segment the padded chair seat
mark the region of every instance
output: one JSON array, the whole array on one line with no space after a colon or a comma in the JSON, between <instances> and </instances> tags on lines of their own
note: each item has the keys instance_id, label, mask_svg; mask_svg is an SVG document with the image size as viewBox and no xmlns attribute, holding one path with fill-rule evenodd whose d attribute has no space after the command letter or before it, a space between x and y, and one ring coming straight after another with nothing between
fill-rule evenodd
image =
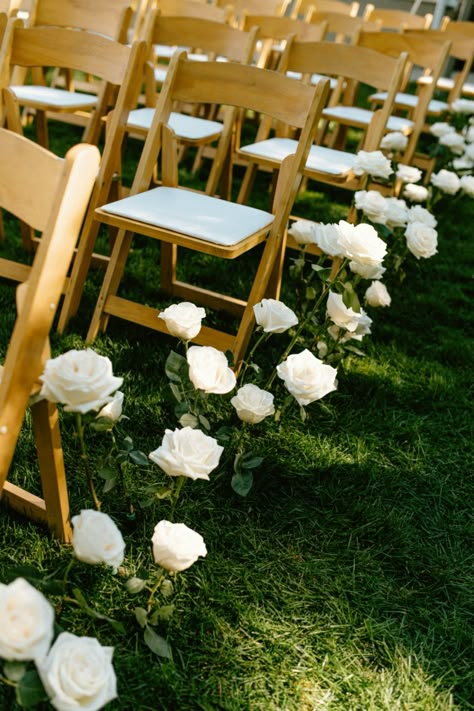
<instances>
[{"instance_id":1,"label":"padded chair seat","mask_svg":"<svg viewBox=\"0 0 474 711\"><path fill-rule=\"evenodd\" d=\"M347 106L335 106L323 110L323 118L332 119L338 121L344 121L361 125L362 126L368 126L373 116L373 112L367 109ZM414 123L410 120L402 117L394 116L390 116L386 127L391 131L398 131L406 134L410 133L413 128Z\"/></svg>"},{"instance_id":2,"label":"padded chair seat","mask_svg":"<svg viewBox=\"0 0 474 711\"><path fill-rule=\"evenodd\" d=\"M223 127L221 123L214 121L191 116L174 112L170 114L169 125L173 130L178 138L185 140L193 141L210 140L214 137L218 137L222 132ZM155 111L154 108L141 108L130 111L127 123L129 129L135 129L147 131L150 129Z\"/></svg>"},{"instance_id":3,"label":"padded chair seat","mask_svg":"<svg viewBox=\"0 0 474 711\"><path fill-rule=\"evenodd\" d=\"M230 202L181 188L158 187L103 206L102 211L185 234L209 242L224 246L233 246L250 236L271 226L274 216L270 213L254 208Z\"/></svg>"},{"instance_id":4,"label":"padded chair seat","mask_svg":"<svg viewBox=\"0 0 474 711\"><path fill-rule=\"evenodd\" d=\"M37 108L43 108L46 103L54 109L75 110L93 108L97 102L97 97L89 94L64 90L38 85L18 85L10 87L21 104L27 104L32 107Z\"/></svg>"},{"instance_id":5,"label":"padded chair seat","mask_svg":"<svg viewBox=\"0 0 474 711\"><path fill-rule=\"evenodd\" d=\"M322 79L329 79L330 87L331 91L335 89L337 85L337 80L333 77L326 77L322 75L318 74L313 74L311 77L311 84L314 85L318 83ZM297 80L301 80L303 75L297 72L287 71L286 75Z\"/></svg>"},{"instance_id":6,"label":"padded chair seat","mask_svg":"<svg viewBox=\"0 0 474 711\"><path fill-rule=\"evenodd\" d=\"M353 167L356 159L357 155L321 146L312 146L306 164L306 169L311 170L343 178L349 174ZM285 138L271 138L252 145L245 146L240 149L241 152L247 155L270 160L282 161L286 157L294 153L296 148L297 142L291 139Z\"/></svg>"},{"instance_id":7,"label":"padded chair seat","mask_svg":"<svg viewBox=\"0 0 474 711\"><path fill-rule=\"evenodd\" d=\"M404 93L397 93L395 100L396 105L402 108L409 109L417 108L418 98L416 95ZM438 100L430 100L428 107L428 113L438 115L449 109L449 104L446 102ZM382 102L386 100L387 94L386 92L377 92L369 97L370 100Z\"/></svg>"},{"instance_id":8,"label":"padded chair seat","mask_svg":"<svg viewBox=\"0 0 474 711\"><path fill-rule=\"evenodd\" d=\"M453 78L447 77L440 77L436 85L438 90L449 92L454 88L455 82ZM474 83L466 82L462 87L461 93L470 96L474 96ZM422 85L431 84L433 78L428 76L423 76L418 79L417 83Z\"/></svg>"}]
</instances>

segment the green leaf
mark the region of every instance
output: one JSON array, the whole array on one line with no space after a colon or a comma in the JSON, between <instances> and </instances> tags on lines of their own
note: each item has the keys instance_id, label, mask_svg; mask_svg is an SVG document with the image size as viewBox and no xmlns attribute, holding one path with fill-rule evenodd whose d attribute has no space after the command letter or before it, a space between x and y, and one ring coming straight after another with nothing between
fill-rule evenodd
<instances>
[{"instance_id":1,"label":"green leaf","mask_svg":"<svg viewBox=\"0 0 474 711\"><path fill-rule=\"evenodd\" d=\"M251 489L253 484L253 474L251 470L246 470L244 471L239 471L234 474L231 480L231 485L233 490L239 495L243 497L247 496Z\"/></svg>"},{"instance_id":2,"label":"green leaf","mask_svg":"<svg viewBox=\"0 0 474 711\"><path fill-rule=\"evenodd\" d=\"M316 299L317 293L315 288L310 286L306 288L305 295L306 300L311 301Z\"/></svg>"},{"instance_id":3,"label":"green leaf","mask_svg":"<svg viewBox=\"0 0 474 711\"><path fill-rule=\"evenodd\" d=\"M300 406L300 415L302 422L305 422L308 416L306 409L302 406Z\"/></svg>"},{"instance_id":4,"label":"green leaf","mask_svg":"<svg viewBox=\"0 0 474 711\"><path fill-rule=\"evenodd\" d=\"M197 427L199 423L199 419L193 414L189 412L186 412L179 418L179 422L182 427L186 427L187 426L193 428L193 429Z\"/></svg>"},{"instance_id":5,"label":"green leaf","mask_svg":"<svg viewBox=\"0 0 474 711\"><path fill-rule=\"evenodd\" d=\"M28 708L38 705L39 703L48 699L48 697L41 682L41 680L36 670L32 670L25 673L16 688L16 699L19 705Z\"/></svg>"},{"instance_id":6,"label":"green leaf","mask_svg":"<svg viewBox=\"0 0 474 711\"><path fill-rule=\"evenodd\" d=\"M170 390L174 398L179 402L183 401L183 396L181 388L175 383L171 382L169 385Z\"/></svg>"},{"instance_id":7,"label":"green leaf","mask_svg":"<svg viewBox=\"0 0 474 711\"><path fill-rule=\"evenodd\" d=\"M250 453L242 455L240 462L240 467L243 469L252 469L256 468L260 466L264 460L264 457L254 456Z\"/></svg>"},{"instance_id":8,"label":"green leaf","mask_svg":"<svg viewBox=\"0 0 474 711\"><path fill-rule=\"evenodd\" d=\"M27 669L27 662L11 661L6 661L3 667L3 673L5 677L14 682L19 682L24 675Z\"/></svg>"},{"instance_id":9,"label":"green leaf","mask_svg":"<svg viewBox=\"0 0 474 711\"><path fill-rule=\"evenodd\" d=\"M234 432L234 428L229 426L223 425L225 426L221 426L217 431L216 434L217 439L222 442L227 442L230 440L233 433Z\"/></svg>"},{"instance_id":10,"label":"green leaf","mask_svg":"<svg viewBox=\"0 0 474 711\"><path fill-rule=\"evenodd\" d=\"M128 435L124 437L123 442L126 451L129 452L134 448L133 439Z\"/></svg>"},{"instance_id":11,"label":"green leaf","mask_svg":"<svg viewBox=\"0 0 474 711\"><path fill-rule=\"evenodd\" d=\"M142 628L146 628L148 624L148 615L147 611L143 608L139 607L136 607L134 611L136 619L138 623Z\"/></svg>"},{"instance_id":12,"label":"green leaf","mask_svg":"<svg viewBox=\"0 0 474 711\"><path fill-rule=\"evenodd\" d=\"M97 473L101 478L105 480L114 479L117 477L117 472L115 468L111 466L107 465L103 465L105 466L102 466L97 469Z\"/></svg>"},{"instance_id":13,"label":"green leaf","mask_svg":"<svg viewBox=\"0 0 474 711\"><path fill-rule=\"evenodd\" d=\"M103 493L107 493L111 491L116 487L117 483L117 479L108 479L105 483L103 489Z\"/></svg>"},{"instance_id":14,"label":"green leaf","mask_svg":"<svg viewBox=\"0 0 474 711\"><path fill-rule=\"evenodd\" d=\"M199 423L200 423L204 429L209 430L211 429L211 426L209 421L205 416L201 415L198 415Z\"/></svg>"},{"instance_id":15,"label":"green leaf","mask_svg":"<svg viewBox=\"0 0 474 711\"><path fill-rule=\"evenodd\" d=\"M132 462L137 465L142 466L148 466L149 462L148 457L141 451L135 449L129 452L129 457Z\"/></svg>"},{"instance_id":16,"label":"green leaf","mask_svg":"<svg viewBox=\"0 0 474 711\"><path fill-rule=\"evenodd\" d=\"M108 622L116 632L125 635L126 631L123 624L109 617L98 612L89 606L82 592L79 588L74 588L73 593L74 597L83 611L92 618L99 620Z\"/></svg>"},{"instance_id":17,"label":"green leaf","mask_svg":"<svg viewBox=\"0 0 474 711\"><path fill-rule=\"evenodd\" d=\"M186 358L175 352L171 351L169 354L165 364L165 373L169 380L179 383L183 380L183 375L186 379L188 372L188 364Z\"/></svg>"},{"instance_id":18,"label":"green leaf","mask_svg":"<svg viewBox=\"0 0 474 711\"><path fill-rule=\"evenodd\" d=\"M330 268L325 268L318 265L313 264L312 269L317 272L317 274L320 279L320 280L324 282L328 280L331 274L332 269Z\"/></svg>"},{"instance_id":19,"label":"green leaf","mask_svg":"<svg viewBox=\"0 0 474 711\"><path fill-rule=\"evenodd\" d=\"M170 620L174 612L175 608L175 604L165 605L160 607L156 610L154 612L150 617L150 624L155 625L160 621L166 622Z\"/></svg>"},{"instance_id":20,"label":"green leaf","mask_svg":"<svg viewBox=\"0 0 474 711\"><path fill-rule=\"evenodd\" d=\"M162 637L155 632L154 630L147 626L144 632L144 640L146 644L152 652L161 657L171 660L173 659L172 654L171 648L167 641Z\"/></svg>"}]
</instances>

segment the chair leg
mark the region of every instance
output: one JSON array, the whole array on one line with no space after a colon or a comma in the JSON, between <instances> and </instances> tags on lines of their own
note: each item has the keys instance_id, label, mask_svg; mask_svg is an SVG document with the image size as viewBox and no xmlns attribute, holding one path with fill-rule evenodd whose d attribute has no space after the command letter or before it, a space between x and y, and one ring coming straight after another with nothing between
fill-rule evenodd
<instances>
[{"instance_id":1,"label":"chair leg","mask_svg":"<svg viewBox=\"0 0 474 711\"><path fill-rule=\"evenodd\" d=\"M241 185L237 200L238 203L243 204L248 204L248 199L256 176L257 170L257 164L250 163L246 169Z\"/></svg>"}]
</instances>

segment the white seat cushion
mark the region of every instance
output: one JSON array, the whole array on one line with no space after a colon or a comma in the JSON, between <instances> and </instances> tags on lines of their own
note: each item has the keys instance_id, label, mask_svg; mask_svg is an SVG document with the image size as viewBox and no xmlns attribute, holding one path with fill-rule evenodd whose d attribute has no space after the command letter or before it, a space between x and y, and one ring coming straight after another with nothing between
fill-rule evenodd
<instances>
[{"instance_id":1,"label":"white seat cushion","mask_svg":"<svg viewBox=\"0 0 474 711\"><path fill-rule=\"evenodd\" d=\"M397 93L395 100L396 105L402 108L411 109L416 108L418 101L418 97L415 95L404 93ZM429 102L428 109L429 113L434 114L440 114L449 109L449 105L447 102L436 100L432 100ZM377 92L369 97L371 100L384 102L388 94L386 92Z\"/></svg>"},{"instance_id":2,"label":"white seat cushion","mask_svg":"<svg viewBox=\"0 0 474 711\"><path fill-rule=\"evenodd\" d=\"M185 234L205 241L225 246L233 246L265 228L269 229L274 219L272 214L258 209L230 202L181 188L159 187L103 206L102 210L117 215Z\"/></svg>"},{"instance_id":3,"label":"white seat cushion","mask_svg":"<svg viewBox=\"0 0 474 711\"><path fill-rule=\"evenodd\" d=\"M170 115L169 125L178 137L185 140L194 141L208 139L218 136L222 131L223 127L221 123L209 120L173 112ZM149 130L154 116L154 108L142 108L131 111L128 118L127 125L128 129L134 129Z\"/></svg>"},{"instance_id":4,"label":"white seat cushion","mask_svg":"<svg viewBox=\"0 0 474 711\"><path fill-rule=\"evenodd\" d=\"M306 164L306 169L324 173L342 178L349 174L354 165L357 155L321 146L312 146ZM242 153L260 158L281 162L287 156L295 153L297 145L296 141L286 138L272 138L250 145L241 148Z\"/></svg>"},{"instance_id":5,"label":"white seat cushion","mask_svg":"<svg viewBox=\"0 0 474 711\"><path fill-rule=\"evenodd\" d=\"M323 110L323 116L326 118L341 121L352 122L368 126L373 116L373 112L367 109L357 107L339 106L335 106ZM391 131L399 131L405 133L410 133L413 127L413 121L402 117L390 116L386 127Z\"/></svg>"},{"instance_id":6,"label":"white seat cushion","mask_svg":"<svg viewBox=\"0 0 474 711\"><path fill-rule=\"evenodd\" d=\"M448 92L454 88L455 83L453 78L447 77L440 77L436 85L439 90ZM472 96L474 95L474 83L466 82L462 87L461 94ZM417 83L422 84L431 84L432 78L428 76L423 76L418 79Z\"/></svg>"},{"instance_id":7,"label":"white seat cushion","mask_svg":"<svg viewBox=\"0 0 474 711\"><path fill-rule=\"evenodd\" d=\"M335 89L337 85L337 80L333 77L327 77L323 75L317 74L312 74L311 77L311 84L314 85L318 83L322 79L329 79L330 87L331 90ZM303 75L297 72L287 71L286 74L288 77L296 79L301 80Z\"/></svg>"},{"instance_id":8,"label":"white seat cushion","mask_svg":"<svg viewBox=\"0 0 474 711\"><path fill-rule=\"evenodd\" d=\"M10 87L20 103L28 103L28 105L41 108L46 104L56 109L62 108L71 110L78 109L93 108L97 102L97 97L91 95L78 92L74 92L38 85L18 85Z\"/></svg>"}]
</instances>

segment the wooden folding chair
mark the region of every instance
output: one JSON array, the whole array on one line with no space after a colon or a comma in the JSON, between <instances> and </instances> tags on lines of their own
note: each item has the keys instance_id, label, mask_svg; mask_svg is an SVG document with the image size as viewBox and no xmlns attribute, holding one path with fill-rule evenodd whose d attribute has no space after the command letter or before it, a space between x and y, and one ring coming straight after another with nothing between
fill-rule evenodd
<instances>
[{"instance_id":1,"label":"wooden folding chair","mask_svg":"<svg viewBox=\"0 0 474 711\"><path fill-rule=\"evenodd\" d=\"M251 14L273 15L284 16L287 12L292 0L231 0L230 4L232 8L232 22L237 25L241 23L244 13ZM226 0L216 0L216 6L223 8L229 4Z\"/></svg>"},{"instance_id":2,"label":"wooden folding chair","mask_svg":"<svg viewBox=\"0 0 474 711\"><path fill-rule=\"evenodd\" d=\"M96 176L100 156L97 147L83 144L74 147L61 159L27 138L5 129L0 129L0 207L42 232L41 242L26 281L18 289L18 314L8 345L0 382L0 495L8 505L30 518L47 524L54 535L65 541L70 541L69 505L56 406L42 399L30 407L41 478L43 497L31 494L20 486L7 481L18 439L30 397L39 391L38 379L49 355L48 337L81 224Z\"/></svg>"},{"instance_id":3,"label":"wooden folding chair","mask_svg":"<svg viewBox=\"0 0 474 711\"><path fill-rule=\"evenodd\" d=\"M342 0L296 0L292 8L291 16L297 18L307 17L308 13L323 13L340 14L345 16L354 17L358 15L360 4L357 2L345 2Z\"/></svg>"},{"instance_id":4,"label":"wooden folding chair","mask_svg":"<svg viewBox=\"0 0 474 711\"><path fill-rule=\"evenodd\" d=\"M377 21L381 23L381 30L388 31L402 32L406 29L427 29L431 27L433 20L433 16L430 12L423 15L418 15L405 10L377 7L372 4L368 4L365 9L364 18L370 21Z\"/></svg>"},{"instance_id":5,"label":"wooden folding chair","mask_svg":"<svg viewBox=\"0 0 474 711\"><path fill-rule=\"evenodd\" d=\"M358 46L328 42L300 42L290 40L282 56L281 71L293 71L302 76L303 80L294 80L298 85L308 80L316 70L325 75L338 77L337 88L332 92L329 104L338 100L345 90L352 97L352 84L362 82L372 87L382 85L388 90L388 98L383 108L377 114L373 114L363 147L366 151L377 150L385 132L395 96L401 85L407 60L406 52L395 58ZM249 163L241 184L238 202L247 203L256 172L260 168L274 170L295 148L295 139L290 135L265 120L260 125L254 143L240 147L238 155ZM304 176L311 180L352 190L360 189L362 178L355 175L353 170L357 157L355 153L330 148L320 145L322 137L319 132L316 145L312 145L304 170Z\"/></svg>"},{"instance_id":6,"label":"wooden folding chair","mask_svg":"<svg viewBox=\"0 0 474 711\"><path fill-rule=\"evenodd\" d=\"M96 32L58 27L23 27L21 21L15 19L9 23L2 46L0 60L4 75L3 87L7 81L5 74L17 67L28 69L40 67L57 67L92 75L101 79L101 88L98 95L73 91L43 85L9 84L9 92L12 104L35 110L38 142L47 148L48 142L47 118L62 113L80 115L81 121L87 118L87 124L82 138L86 142L97 144L102 128L102 120L115 100L116 90L123 77L123 58L128 56L129 49L123 44ZM137 98L141 87L137 86Z\"/></svg>"},{"instance_id":7,"label":"wooden folding chair","mask_svg":"<svg viewBox=\"0 0 474 711\"><path fill-rule=\"evenodd\" d=\"M232 352L237 369L244 356L254 323L253 306L265 296L277 297L279 292L287 222L301 178L301 174L328 91L328 82L322 82L315 87L306 86L277 72L246 65L220 62L194 63L181 54L174 57L156 109L153 124L147 137L129 197L101 207L95 212L98 221L120 228L87 337L89 342L106 327L110 315L165 332L166 327L156 308L121 297L118 293L134 233L161 241L161 289L166 294L230 312L238 321L237 333L230 334L217 328L203 327L194 341ZM217 103L225 107L224 133L218 148L225 155L230 149L236 115L240 109L251 110L299 128L301 133L294 152L281 166L271 213L205 195L178 186L176 140L167 125L174 101ZM226 259L234 259L263 243L263 250L247 301L176 280L177 246ZM161 156L162 186L149 190L157 155Z\"/></svg>"}]
</instances>

